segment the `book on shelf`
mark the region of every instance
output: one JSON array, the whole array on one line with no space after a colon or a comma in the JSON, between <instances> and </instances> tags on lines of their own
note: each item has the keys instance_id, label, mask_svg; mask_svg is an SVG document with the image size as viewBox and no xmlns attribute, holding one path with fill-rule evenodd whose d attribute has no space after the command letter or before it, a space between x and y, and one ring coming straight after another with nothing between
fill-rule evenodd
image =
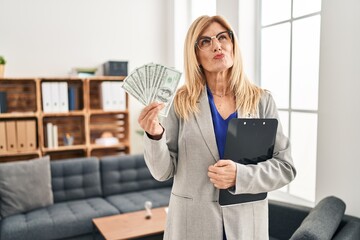
<instances>
[{"instance_id":1,"label":"book on shelf","mask_svg":"<svg viewBox=\"0 0 360 240\"><path fill-rule=\"evenodd\" d=\"M68 105L69 111L79 110L82 108L81 105L80 94L80 90L78 86L76 85L69 85L68 90Z\"/></svg>"},{"instance_id":2,"label":"book on shelf","mask_svg":"<svg viewBox=\"0 0 360 240\"><path fill-rule=\"evenodd\" d=\"M56 125L51 123L47 123L46 126L46 139L47 147L50 148L57 148L59 146L58 143L58 126Z\"/></svg>"},{"instance_id":3,"label":"book on shelf","mask_svg":"<svg viewBox=\"0 0 360 240\"><path fill-rule=\"evenodd\" d=\"M58 127L57 125L53 125L52 132L53 130L53 137L52 135L53 139L53 147L55 148L59 146L58 143Z\"/></svg>"},{"instance_id":4,"label":"book on shelf","mask_svg":"<svg viewBox=\"0 0 360 240\"><path fill-rule=\"evenodd\" d=\"M53 127L52 123L47 123L46 126L46 140L47 146L48 148L52 148L53 146L53 132L52 127Z\"/></svg>"},{"instance_id":5,"label":"book on shelf","mask_svg":"<svg viewBox=\"0 0 360 240\"><path fill-rule=\"evenodd\" d=\"M91 68L75 67L77 68L73 68L70 75L73 76L82 78L93 77L95 76L98 69L90 67Z\"/></svg>"},{"instance_id":6,"label":"book on shelf","mask_svg":"<svg viewBox=\"0 0 360 240\"><path fill-rule=\"evenodd\" d=\"M2 91L0 93L0 113L6 113L7 111L7 93Z\"/></svg>"}]
</instances>

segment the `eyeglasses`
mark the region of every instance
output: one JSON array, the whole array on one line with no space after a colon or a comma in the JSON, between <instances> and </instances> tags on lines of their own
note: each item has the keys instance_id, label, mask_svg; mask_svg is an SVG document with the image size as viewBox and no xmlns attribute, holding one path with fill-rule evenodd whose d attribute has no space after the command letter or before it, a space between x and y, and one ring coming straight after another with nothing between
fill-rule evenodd
<instances>
[{"instance_id":1,"label":"eyeglasses","mask_svg":"<svg viewBox=\"0 0 360 240\"><path fill-rule=\"evenodd\" d=\"M233 32L228 30L229 31L224 31L219 33L215 36L210 37L206 36L203 36L198 39L195 43L195 47L197 46L200 50L207 51L211 51L212 44L213 40L214 39L216 38L220 44L228 44L232 43L233 37Z\"/></svg>"}]
</instances>

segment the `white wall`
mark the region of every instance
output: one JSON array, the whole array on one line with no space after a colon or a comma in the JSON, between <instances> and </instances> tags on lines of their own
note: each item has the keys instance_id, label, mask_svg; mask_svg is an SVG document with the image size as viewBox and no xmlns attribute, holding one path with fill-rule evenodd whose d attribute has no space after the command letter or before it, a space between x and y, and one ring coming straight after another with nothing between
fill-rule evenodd
<instances>
[{"instance_id":1,"label":"white wall","mask_svg":"<svg viewBox=\"0 0 360 240\"><path fill-rule=\"evenodd\" d=\"M346 202L347 206L346 213L360 217L360 190L359 186L360 178L360 129L359 125L360 121L360 49L360 0L328 0L322 2L321 44L320 61L319 111L318 124L318 147L316 197L317 202L326 196L331 195L338 196Z\"/></svg>"},{"instance_id":2,"label":"white wall","mask_svg":"<svg viewBox=\"0 0 360 240\"><path fill-rule=\"evenodd\" d=\"M155 62L169 65L168 27L167 20L169 19L167 1L163 0L108 0L104 1L98 0L64 0L60 1L52 0L0 0L0 55L4 55L7 61L5 77L13 77L64 76L68 74L73 67L92 67L100 65L108 60L122 60L129 61L129 71L148 62ZM132 153L142 152L141 137L133 132L138 128L137 117L142 107L135 99L130 99L130 116Z\"/></svg>"}]
</instances>

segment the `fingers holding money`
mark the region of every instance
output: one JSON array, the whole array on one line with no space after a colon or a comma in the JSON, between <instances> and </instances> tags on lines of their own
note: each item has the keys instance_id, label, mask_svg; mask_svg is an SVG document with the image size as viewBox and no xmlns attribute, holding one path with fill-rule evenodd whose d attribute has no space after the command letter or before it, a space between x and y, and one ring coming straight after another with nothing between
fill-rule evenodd
<instances>
[{"instance_id":1,"label":"fingers holding money","mask_svg":"<svg viewBox=\"0 0 360 240\"><path fill-rule=\"evenodd\" d=\"M159 122L158 117L159 112L166 106L162 103L158 103L154 102L147 106L142 110L138 119L138 122L145 132L154 137L157 137L162 135L163 131L163 129Z\"/></svg>"}]
</instances>

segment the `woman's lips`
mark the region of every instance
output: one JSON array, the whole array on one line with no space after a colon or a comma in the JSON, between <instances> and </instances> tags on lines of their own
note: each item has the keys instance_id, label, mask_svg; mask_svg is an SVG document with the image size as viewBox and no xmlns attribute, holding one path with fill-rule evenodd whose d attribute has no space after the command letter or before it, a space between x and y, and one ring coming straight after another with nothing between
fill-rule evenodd
<instances>
[{"instance_id":1,"label":"woman's lips","mask_svg":"<svg viewBox=\"0 0 360 240\"><path fill-rule=\"evenodd\" d=\"M224 54L218 54L214 56L214 59L220 59L224 58Z\"/></svg>"}]
</instances>

